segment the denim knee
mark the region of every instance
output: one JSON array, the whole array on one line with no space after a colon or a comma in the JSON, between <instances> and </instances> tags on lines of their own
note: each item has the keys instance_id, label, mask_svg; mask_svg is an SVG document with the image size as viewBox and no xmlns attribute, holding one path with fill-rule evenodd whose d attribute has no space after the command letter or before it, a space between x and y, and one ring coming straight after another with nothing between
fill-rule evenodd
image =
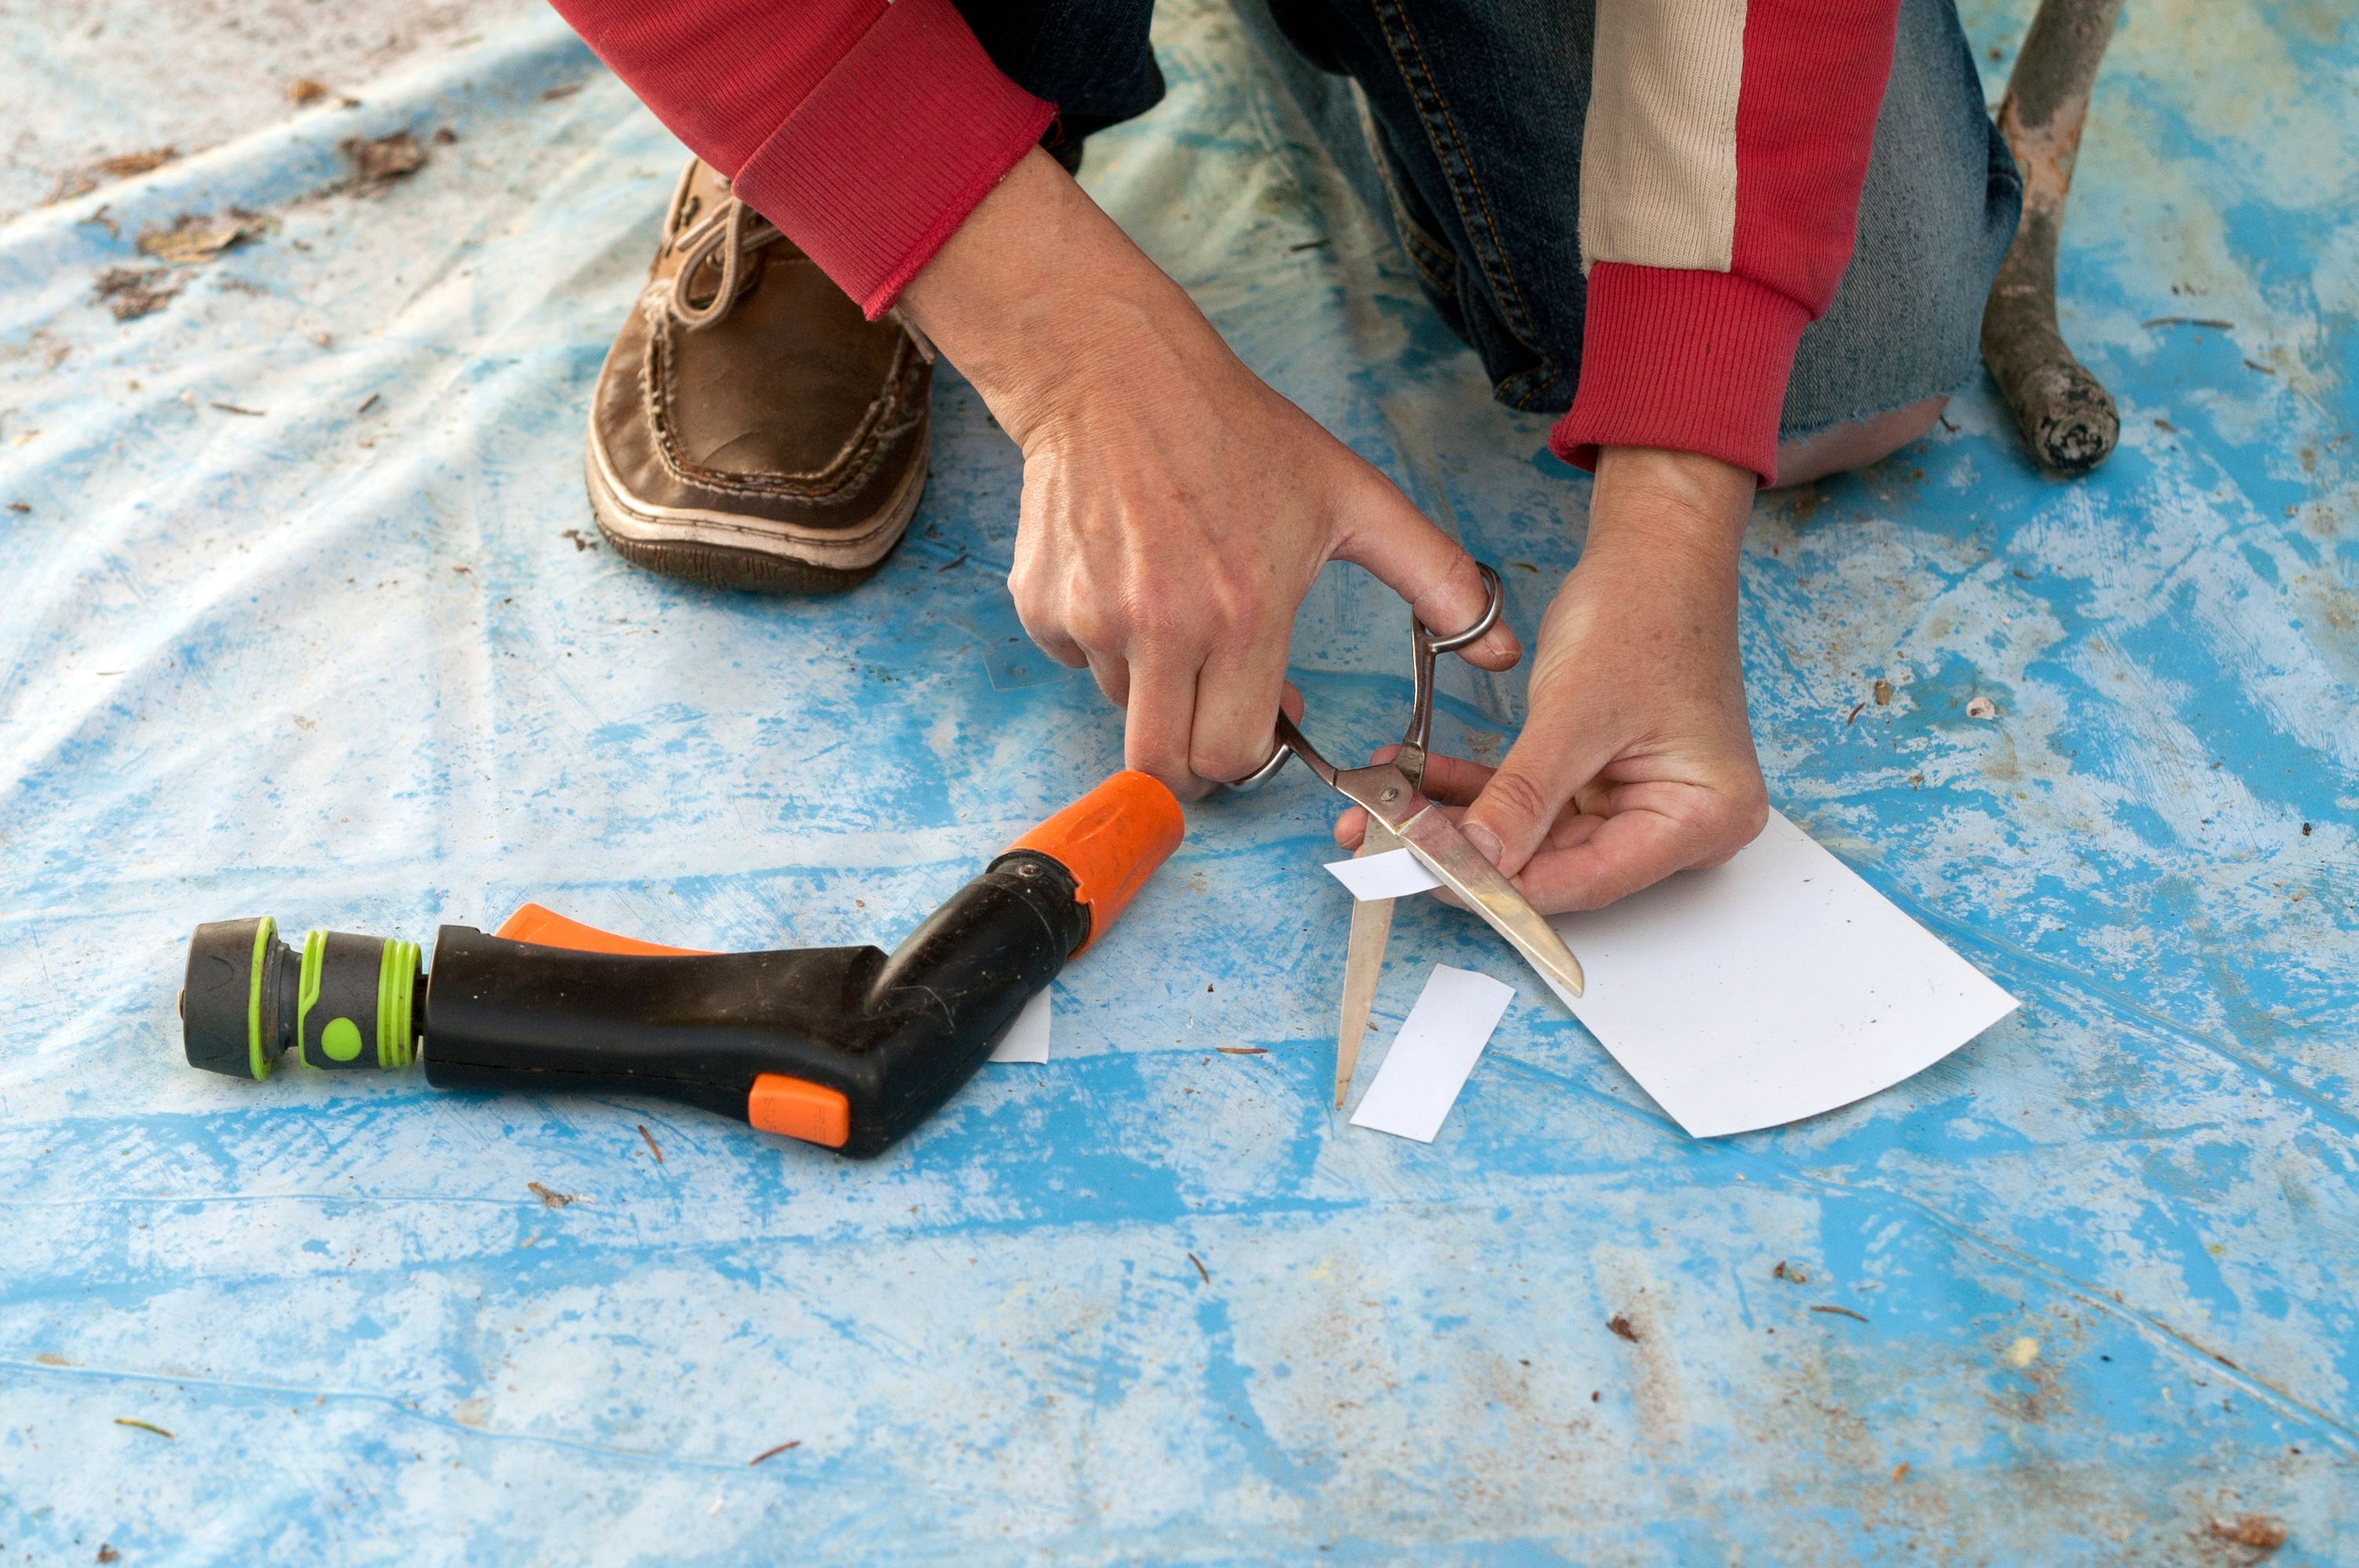
<instances>
[{"instance_id":1,"label":"denim knee","mask_svg":"<svg viewBox=\"0 0 2359 1568\"><path fill-rule=\"evenodd\" d=\"M1781 416L1781 436L1789 438L1913 404L1956 389L1978 368L1980 322L1988 289L2017 225L2023 187L2016 167L1984 103L1978 72L1951 0L1902 0L1892 75L1882 107L1858 215L1854 251L1830 309L1801 339Z\"/></svg>"}]
</instances>

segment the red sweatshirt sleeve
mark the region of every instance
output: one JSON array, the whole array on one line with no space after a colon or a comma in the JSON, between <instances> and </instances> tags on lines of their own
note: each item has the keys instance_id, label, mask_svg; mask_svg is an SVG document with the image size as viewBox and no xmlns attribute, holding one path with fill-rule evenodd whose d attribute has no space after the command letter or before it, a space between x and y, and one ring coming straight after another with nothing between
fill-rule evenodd
<instances>
[{"instance_id":1,"label":"red sweatshirt sleeve","mask_svg":"<svg viewBox=\"0 0 2359 1568\"><path fill-rule=\"evenodd\" d=\"M1593 468L1600 446L1633 445L1705 452L1774 480L1778 417L1802 330L1830 306L1853 249L1856 211L1892 56L1899 0L1601 0L1582 178L1582 243L1588 288L1581 378L1572 406L1552 434L1551 448L1572 463Z\"/></svg>"},{"instance_id":2,"label":"red sweatshirt sleeve","mask_svg":"<svg viewBox=\"0 0 2359 1568\"><path fill-rule=\"evenodd\" d=\"M556 7L611 68L698 157L732 178L737 194L780 229L874 318L886 310L901 289L1049 124L1055 107L1020 90L995 67L949 0L554 0Z\"/></svg>"}]
</instances>

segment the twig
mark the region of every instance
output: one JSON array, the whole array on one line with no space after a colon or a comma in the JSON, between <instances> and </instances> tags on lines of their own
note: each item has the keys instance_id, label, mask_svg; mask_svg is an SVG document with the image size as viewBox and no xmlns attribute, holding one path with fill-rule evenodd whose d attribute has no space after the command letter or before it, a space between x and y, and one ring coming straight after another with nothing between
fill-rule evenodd
<instances>
[{"instance_id":1,"label":"twig","mask_svg":"<svg viewBox=\"0 0 2359 1568\"><path fill-rule=\"evenodd\" d=\"M2164 316L2147 319L2140 324L2148 329L2164 326L2181 325L2220 330L2234 330L2234 323L2223 319L2193 318L2180 316Z\"/></svg>"},{"instance_id":2,"label":"twig","mask_svg":"<svg viewBox=\"0 0 2359 1568\"><path fill-rule=\"evenodd\" d=\"M660 1165L665 1162L662 1152L645 1124L638 1124L636 1130L646 1142L656 1161Z\"/></svg>"},{"instance_id":3,"label":"twig","mask_svg":"<svg viewBox=\"0 0 2359 1568\"><path fill-rule=\"evenodd\" d=\"M1237 1055L1256 1055L1268 1054L1266 1048L1252 1047L1215 1047L1220 1054Z\"/></svg>"},{"instance_id":4,"label":"twig","mask_svg":"<svg viewBox=\"0 0 2359 1568\"><path fill-rule=\"evenodd\" d=\"M1843 1315L1864 1323L1870 1321L1863 1314L1851 1309L1838 1305L1820 1304L1811 1306L1809 1310L1814 1313Z\"/></svg>"},{"instance_id":5,"label":"twig","mask_svg":"<svg viewBox=\"0 0 2359 1568\"><path fill-rule=\"evenodd\" d=\"M799 1446L801 1440L790 1440L763 1452L748 1461L749 1468L780 1454Z\"/></svg>"},{"instance_id":6,"label":"twig","mask_svg":"<svg viewBox=\"0 0 2359 1568\"><path fill-rule=\"evenodd\" d=\"M2119 437L2119 416L2113 398L2061 340L2056 315L2056 263L2064 205L2094 79L2124 0L2042 0L2017 57L1997 124L2026 177L2022 220L1988 296L1980 336L1984 358L2039 463L2068 477L2088 471L2111 453Z\"/></svg>"},{"instance_id":7,"label":"twig","mask_svg":"<svg viewBox=\"0 0 2359 1568\"><path fill-rule=\"evenodd\" d=\"M129 1417L117 1417L113 1419L117 1425L143 1430L170 1440L176 1438L174 1433L148 1422Z\"/></svg>"},{"instance_id":8,"label":"twig","mask_svg":"<svg viewBox=\"0 0 2359 1568\"><path fill-rule=\"evenodd\" d=\"M1209 1284L1209 1273L1204 1263L1190 1250L1187 1255L1190 1260L1194 1266L1204 1282Z\"/></svg>"}]
</instances>

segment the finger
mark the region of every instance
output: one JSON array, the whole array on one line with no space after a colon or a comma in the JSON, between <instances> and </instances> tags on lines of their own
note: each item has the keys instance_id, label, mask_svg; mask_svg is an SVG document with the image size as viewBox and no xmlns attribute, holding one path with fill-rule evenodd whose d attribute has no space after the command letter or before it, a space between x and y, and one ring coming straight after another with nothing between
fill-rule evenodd
<instances>
[{"instance_id":1,"label":"finger","mask_svg":"<svg viewBox=\"0 0 2359 1568\"><path fill-rule=\"evenodd\" d=\"M1576 843L1543 849L1526 864L1516 880L1536 910L1547 914L1598 908L1682 870L1719 863L1743 846L1743 834L1732 832L1711 813L1700 815L1685 808L1689 802L1672 798L1657 806L1627 806L1607 817L1581 819L1597 825ZM1692 793L1690 785L1655 785L1658 794Z\"/></svg>"},{"instance_id":2,"label":"finger","mask_svg":"<svg viewBox=\"0 0 2359 1568\"><path fill-rule=\"evenodd\" d=\"M1284 676L1289 628L1284 622L1258 631L1243 645L1215 648L1198 671L1193 705L1192 730L1188 747L1188 764L1196 776L1210 780L1234 780L1252 773L1268 760L1276 744L1275 726L1287 686Z\"/></svg>"},{"instance_id":3,"label":"finger","mask_svg":"<svg viewBox=\"0 0 2359 1568\"><path fill-rule=\"evenodd\" d=\"M1463 806L1472 803L1496 770L1468 760L1440 753L1428 753L1421 792L1430 799L1451 806ZM1388 753L1397 752L1398 747L1387 747L1378 752L1375 761L1389 761Z\"/></svg>"},{"instance_id":4,"label":"finger","mask_svg":"<svg viewBox=\"0 0 2359 1568\"><path fill-rule=\"evenodd\" d=\"M1103 695L1115 708L1127 709L1131 683L1129 665L1119 654L1084 649L1084 661Z\"/></svg>"},{"instance_id":5,"label":"finger","mask_svg":"<svg viewBox=\"0 0 2359 1568\"><path fill-rule=\"evenodd\" d=\"M1500 766L1481 786L1468 811L1464 828L1470 839L1506 873L1514 877L1539 847L1560 814L1611 760L1620 741L1607 726L1592 721L1576 697L1538 708ZM1594 799L1597 792L1592 787L1585 797Z\"/></svg>"},{"instance_id":6,"label":"finger","mask_svg":"<svg viewBox=\"0 0 2359 1568\"><path fill-rule=\"evenodd\" d=\"M1418 617L1436 636L1446 637L1474 624L1484 615L1488 600L1486 585L1472 557L1455 541L1435 525L1394 486L1370 469L1367 486L1351 500L1351 518L1334 555L1365 568L1409 602ZM1459 652L1459 656L1486 669L1505 670L1521 656L1521 644L1503 618L1484 637Z\"/></svg>"},{"instance_id":7,"label":"finger","mask_svg":"<svg viewBox=\"0 0 2359 1568\"><path fill-rule=\"evenodd\" d=\"M1190 752L1198 677L1197 663L1159 653L1146 653L1130 663L1125 743L1125 767L1155 775L1185 800L1201 796L1210 784L1190 768Z\"/></svg>"},{"instance_id":8,"label":"finger","mask_svg":"<svg viewBox=\"0 0 2359 1568\"><path fill-rule=\"evenodd\" d=\"M1043 591L1040 585L1049 579L1019 542L1018 561L1006 579L1017 619L1027 635L1053 660L1070 668L1080 668L1089 662L1089 652L1072 633L1061 611L1062 595L1055 590Z\"/></svg>"}]
</instances>

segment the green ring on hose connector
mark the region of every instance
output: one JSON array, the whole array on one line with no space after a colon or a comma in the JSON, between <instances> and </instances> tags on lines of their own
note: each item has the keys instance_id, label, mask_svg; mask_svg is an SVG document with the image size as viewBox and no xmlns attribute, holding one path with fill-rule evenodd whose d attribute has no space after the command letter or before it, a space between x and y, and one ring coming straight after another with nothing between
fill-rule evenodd
<instances>
[{"instance_id":1,"label":"green ring on hose connector","mask_svg":"<svg viewBox=\"0 0 2359 1568\"><path fill-rule=\"evenodd\" d=\"M305 1032L308 1011L321 994L326 933L316 929L308 933L302 953L299 979L298 1011L295 1035L295 1056L298 1063L305 1063Z\"/></svg>"},{"instance_id":2,"label":"green ring on hose connector","mask_svg":"<svg viewBox=\"0 0 2359 1568\"><path fill-rule=\"evenodd\" d=\"M261 1006L265 961L268 946L276 933L275 920L266 915L258 922L250 965L248 1021L249 1055L251 1072L256 1081L266 1081L271 1071L271 1061L264 1053L261 1033Z\"/></svg>"},{"instance_id":3,"label":"green ring on hose connector","mask_svg":"<svg viewBox=\"0 0 2359 1568\"><path fill-rule=\"evenodd\" d=\"M408 1067L413 1057L412 1002L419 950L417 944L388 938L385 944L380 968L375 1039L378 1066L386 1070Z\"/></svg>"}]
</instances>

